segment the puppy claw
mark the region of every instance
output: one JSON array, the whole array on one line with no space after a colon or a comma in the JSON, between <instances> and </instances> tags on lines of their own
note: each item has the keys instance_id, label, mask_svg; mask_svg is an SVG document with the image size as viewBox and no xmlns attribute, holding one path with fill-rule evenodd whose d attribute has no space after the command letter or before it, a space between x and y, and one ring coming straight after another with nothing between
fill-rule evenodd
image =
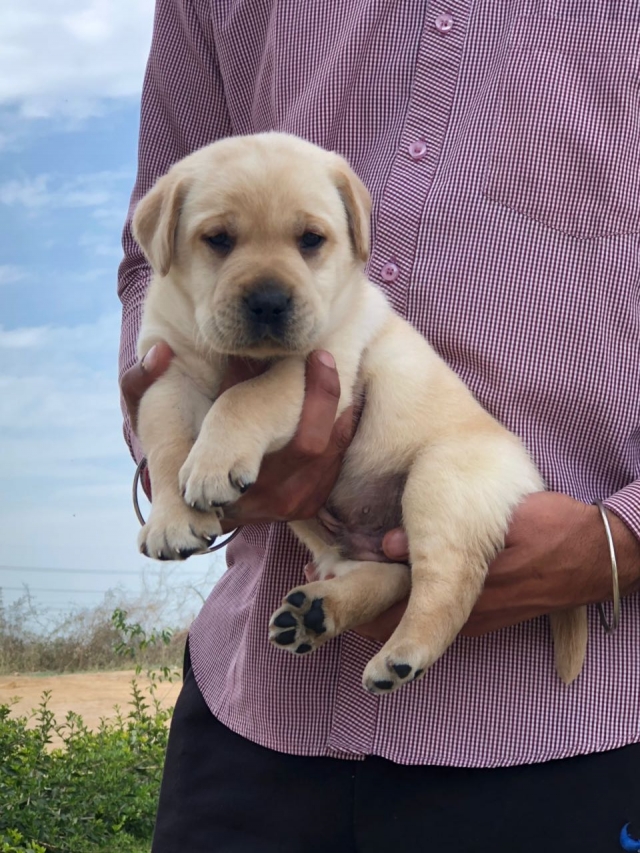
<instances>
[{"instance_id":1,"label":"puppy claw","mask_svg":"<svg viewBox=\"0 0 640 853\"><path fill-rule=\"evenodd\" d=\"M141 553L159 560L184 560L196 554L205 552L215 537L221 533L220 522L213 513L204 514L191 509L181 502L166 506L154 506L147 522L139 533L138 546Z\"/></svg>"},{"instance_id":2,"label":"puppy claw","mask_svg":"<svg viewBox=\"0 0 640 853\"><path fill-rule=\"evenodd\" d=\"M229 459L223 447L224 442L212 443L216 448L212 453L208 443L200 444L197 440L179 473L179 483L188 504L204 511L234 503L256 481L262 460L261 456L255 458Z\"/></svg>"},{"instance_id":3,"label":"puppy claw","mask_svg":"<svg viewBox=\"0 0 640 853\"><path fill-rule=\"evenodd\" d=\"M236 489L237 488L240 493L243 494L254 484L254 481L251 481L240 479L232 482Z\"/></svg>"}]
</instances>

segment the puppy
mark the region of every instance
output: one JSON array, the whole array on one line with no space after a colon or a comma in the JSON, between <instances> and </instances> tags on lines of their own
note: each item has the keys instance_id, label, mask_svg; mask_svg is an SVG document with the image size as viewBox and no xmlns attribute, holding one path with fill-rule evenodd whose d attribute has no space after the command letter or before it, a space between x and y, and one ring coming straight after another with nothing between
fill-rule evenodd
<instances>
[{"instance_id":1,"label":"puppy","mask_svg":"<svg viewBox=\"0 0 640 853\"><path fill-rule=\"evenodd\" d=\"M291 591L270 621L270 640L279 647L300 655L310 653L337 635L367 621L409 595L407 610L393 635L365 669L362 684L371 693L388 693L422 676L459 634L482 590L489 562L503 545L512 511L526 495L544 488L541 478L518 439L494 420L416 330L392 311L384 296L362 273L369 251L370 198L365 187L342 158L292 136L272 133L227 139L201 149L173 166L138 204L133 221L134 234L155 272L145 303L138 348L141 357L161 339L176 353L169 370L146 393L139 408L139 437L146 452L153 493L152 512L138 539L142 553L161 559L182 559L202 551L221 530L218 517L256 480L264 456L285 446L295 433L304 399L305 356L317 348L333 354L341 382L340 415L361 390L367 399L358 428L329 501L325 518L290 524L313 555L318 579ZM411 571L404 565L383 563L354 545L353 528L366 538L381 522L363 503L362 494L397 495L398 517L409 537ZM586 646L586 618L584 610L553 615L558 673L568 683L580 673ZM270 366L262 375L217 394L228 355L266 360ZM333 536L332 523L343 532Z\"/></svg>"}]
</instances>

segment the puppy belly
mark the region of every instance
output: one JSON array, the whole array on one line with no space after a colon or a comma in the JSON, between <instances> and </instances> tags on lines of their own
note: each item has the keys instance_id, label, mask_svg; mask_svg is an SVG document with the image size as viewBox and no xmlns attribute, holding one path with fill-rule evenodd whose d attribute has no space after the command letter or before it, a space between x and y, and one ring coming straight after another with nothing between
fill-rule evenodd
<instances>
[{"instance_id":1,"label":"puppy belly","mask_svg":"<svg viewBox=\"0 0 640 853\"><path fill-rule=\"evenodd\" d=\"M382 549L382 541L386 532L402 525L402 514L401 501L406 479L406 474L394 474L361 484L339 484L330 497L327 506L320 511L317 518L331 544L337 547L342 559L358 561L387 561Z\"/></svg>"}]
</instances>

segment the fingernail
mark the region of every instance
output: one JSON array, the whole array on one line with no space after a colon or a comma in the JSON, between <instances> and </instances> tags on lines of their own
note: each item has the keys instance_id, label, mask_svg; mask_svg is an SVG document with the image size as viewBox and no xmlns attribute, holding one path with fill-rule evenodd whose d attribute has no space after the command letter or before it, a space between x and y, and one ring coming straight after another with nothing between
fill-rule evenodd
<instances>
[{"instance_id":1,"label":"fingernail","mask_svg":"<svg viewBox=\"0 0 640 853\"><path fill-rule=\"evenodd\" d=\"M153 371L156 365L157 361L158 354L157 345L154 345L147 353L142 360L141 365L144 370L149 371Z\"/></svg>"},{"instance_id":2,"label":"fingernail","mask_svg":"<svg viewBox=\"0 0 640 853\"><path fill-rule=\"evenodd\" d=\"M333 356L329 352L325 351L319 350L316 354L318 360L323 364L328 367L332 369L336 369L336 364Z\"/></svg>"}]
</instances>

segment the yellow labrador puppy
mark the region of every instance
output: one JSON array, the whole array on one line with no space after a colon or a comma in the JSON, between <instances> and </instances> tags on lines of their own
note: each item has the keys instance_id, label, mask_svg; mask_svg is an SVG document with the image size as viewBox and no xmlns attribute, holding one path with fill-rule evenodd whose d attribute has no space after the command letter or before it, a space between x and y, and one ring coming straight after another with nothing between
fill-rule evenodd
<instances>
[{"instance_id":1,"label":"yellow labrador puppy","mask_svg":"<svg viewBox=\"0 0 640 853\"><path fill-rule=\"evenodd\" d=\"M256 480L264 455L282 448L295 434L304 398L305 357L314 349L327 349L336 360L342 390L338 415L364 390L367 403L329 503L327 515L348 535L334 536L320 519L290 525L313 555L319 579L290 591L271 621L270 638L279 647L302 656L410 595L408 608L392 637L366 667L362 684L373 693L387 693L420 677L445 651L464 625L482 589L488 564L502 546L513 508L527 495L544 487L521 442L480 407L461 381L412 326L394 314L382 293L362 273L369 251L370 199L367 190L342 158L289 135L271 133L223 140L195 152L171 168L139 203L133 220L134 234L155 272L147 297L138 348L141 357L159 340L167 341L176 355L167 373L144 395L139 412L139 436L147 455L153 493L153 509L138 541L142 551L152 557L180 560L202 550L220 530L219 515ZM360 558L347 533L355 516L367 512L362 495L379 508L394 493L409 540L412 568ZM556 665L563 680L570 681L580 672L587 641L584 611L555 615ZM229 354L267 360L271 366L264 374L217 394ZM372 516L371 529L381 520Z\"/></svg>"}]
</instances>

